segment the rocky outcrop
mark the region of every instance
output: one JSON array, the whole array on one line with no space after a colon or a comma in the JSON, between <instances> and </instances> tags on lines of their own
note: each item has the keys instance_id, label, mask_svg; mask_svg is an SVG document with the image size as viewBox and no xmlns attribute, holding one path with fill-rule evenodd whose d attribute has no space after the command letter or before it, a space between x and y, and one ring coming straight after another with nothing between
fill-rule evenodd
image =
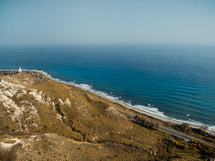
<instances>
[{"instance_id":1,"label":"rocky outcrop","mask_svg":"<svg viewBox=\"0 0 215 161\"><path fill-rule=\"evenodd\" d=\"M17 74L19 72L15 70L10 70L6 71L8 70L2 70L4 71L0 71L0 76L4 76Z\"/></svg>"}]
</instances>

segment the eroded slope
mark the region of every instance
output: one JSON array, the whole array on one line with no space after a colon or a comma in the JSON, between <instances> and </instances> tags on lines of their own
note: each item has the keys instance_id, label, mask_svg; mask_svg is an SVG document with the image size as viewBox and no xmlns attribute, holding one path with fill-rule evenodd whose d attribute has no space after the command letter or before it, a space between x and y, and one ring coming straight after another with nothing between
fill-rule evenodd
<instances>
[{"instance_id":1,"label":"eroded slope","mask_svg":"<svg viewBox=\"0 0 215 161\"><path fill-rule=\"evenodd\" d=\"M33 72L24 72L8 76L0 76L0 133L0 158L3 160L59 160L73 160L71 159L81 160L144 160L165 159L171 155L171 147L167 146L163 140L169 137L171 137L163 133L142 127L134 123L124 115L119 112L116 108L122 108L117 104L101 97L79 88L61 83L47 77L40 73ZM183 156L178 158L183 160ZM193 159L193 156L188 157Z\"/></svg>"}]
</instances>

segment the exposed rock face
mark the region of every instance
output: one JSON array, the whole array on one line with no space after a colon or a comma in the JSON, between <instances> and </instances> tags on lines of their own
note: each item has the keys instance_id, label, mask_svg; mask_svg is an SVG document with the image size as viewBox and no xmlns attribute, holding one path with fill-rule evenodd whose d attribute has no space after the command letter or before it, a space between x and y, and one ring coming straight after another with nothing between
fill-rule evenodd
<instances>
[{"instance_id":1,"label":"exposed rock face","mask_svg":"<svg viewBox=\"0 0 215 161\"><path fill-rule=\"evenodd\" d=\"M74 160L74 158L77 160L93 160L106 159L108 154L111 157L114 153L110 149L106 148L103 144L95 144L84 142L77 142L73 140L69 140L55 134L52 134L48 133L50 134L36 135L32 135L28 136L28 138L19 139L15 138L14 139L10 139L10 141L15 140L16 142L10 144L5 142L3 146L6 153L5 159L12 160L36 160L34 161L43 160ZM11 151L7 153L8 149L9 150Z\"/></svg>"},{"instance_id":2,"label":"exposed rock face","mask_svg":"<svg viewBox=\"0 0 215 161\"><path fill-rule=\"evenodd\" d=\"M5 122L5 126L9 127L11 129L16 129L16 131L28 131L27 125L33 126L37 127L39 125L40 121L39 116L37 112L37 108L30 102L35 101L39 102L43 101L42 97L42 93L34 89L26 89L26 86L13 83L9 81L1 80L0 83L1 88L0 91L0 101L3 107L1 110L2 114L6 114L7 117L2 117L3 121L4 124ZM28 99L24 99L27 98L28 96ZM13 124L10 123L13 122ZM31 122L34 121L33 123Z\"/></svg>"},{"instance_id":3,"label":"exposed rock face","mask_svg":"<svg viewBox=\"0 0 215 161\"><path fill-rule=\"evenodd\" d=\"M13 70L15 71L11 70L8 70L10 71L0 71L0 76L2 76L6 75L4 76L9 75L13 75L18 73L18 71Z\"/></svg>"},{"instance_id":4,"label":"exposed rock face","mask_svg":"<svg viewBox=\"0 0 215 161\"><path fill-rule=\"evenodd\" d=\"M163 139L166 138L166 135L140 126L134 123L116 109L123 108L119 105L94 94L83 90L77 87L64 84L51 79L38 72L24 71L20 73L14 73L7 75L0 73L0 155L0 160L81 160L143 160L166 159L173 154L166 151L169 147L164 144Z\"/></svg>"}]
</instances>

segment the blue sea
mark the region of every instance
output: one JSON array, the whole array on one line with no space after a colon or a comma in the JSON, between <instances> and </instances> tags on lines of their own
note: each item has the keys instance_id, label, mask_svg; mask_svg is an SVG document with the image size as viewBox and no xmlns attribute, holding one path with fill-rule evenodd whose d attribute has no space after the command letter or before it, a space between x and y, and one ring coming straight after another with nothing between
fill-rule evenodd
<instances>
[{"instance_id":1,"label":"blue sea","mask_svg":"<svg viewBox=\"0 0 215 161\"><path fill-rule=\"evenodd\" d=\"M137 108L162 116L184 121L192 122L194 124L204 124L209 125L211 129L215 128L215 47L197 46L155 45L82 45L75 46L47 46L5 47L0 47L0 69L16 69L20 66L24 69L32 69L41 70L47 73L53 77L82 87L91 90L115 100L121 101Z\"/></svg>"}]
</instances>

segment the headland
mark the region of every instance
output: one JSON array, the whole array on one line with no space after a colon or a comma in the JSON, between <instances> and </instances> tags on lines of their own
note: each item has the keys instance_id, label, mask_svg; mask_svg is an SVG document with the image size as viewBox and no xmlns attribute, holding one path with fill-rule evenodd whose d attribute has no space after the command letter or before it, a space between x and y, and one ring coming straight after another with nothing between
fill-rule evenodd
<instances>
[{"instance_id":1,"label":"headland","mask_svg":"<svg viewBox=\"0 0 215 161\"><path fill-rule=\"evenodd\" d=\"M206 127L197 128L185 123L181 124L170 120L159 117L131 107L120 102L113 101L101 96L73 85L55 80L48 75L42 72L30 70L24 70L20 72L16 70L10 70L6 71L0 71L0 119L2 123L0 127L0 159L7 160L26 159L41 160L42 156L46 155L46 159L54 160L75 158L78 160L130 160L172 160L176 159L183 160L198 160L210 158L214 156L214 147L215 139L214 135L208 133Z\"/></svg>"}]
</instances>

